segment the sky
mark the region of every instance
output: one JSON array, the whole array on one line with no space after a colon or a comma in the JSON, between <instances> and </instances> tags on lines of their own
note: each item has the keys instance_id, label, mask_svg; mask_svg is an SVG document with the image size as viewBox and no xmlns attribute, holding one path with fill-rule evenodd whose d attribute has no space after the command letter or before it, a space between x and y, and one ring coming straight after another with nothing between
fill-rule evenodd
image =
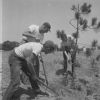
<instances>
[{"instance_id":1,"label":"sky","mask_svg":"<svg viewBox=\"0 0 100 100\"><path fill-rule=\"evenodd\" d=\"M23 32L27 29L29 25L33 24L38 25L40 25L45 22L49 22L51 25L51 32L47 33L45 36L44 41L49 40L51 40L58 44L61 42L58 38L57 40L56 32L58 29L61 30L65 30L66 34L71 34L76 31L75 30L69 23L70 20L74 17L74 13L71 9L71 8L73 4L78 5L78 4L80 5L87 1L88 4L92 4L92 11L90 15L88 16L87 17L89 21L93 16L97 17L99 21L100 19L100 10L99 12L100 6L100 0L2 0L2 1L0 0L1 9L0 10L1 14L0 15L0 35L2 38L2 39L0 38L0 42L7 41L5 40L16 41L21 41L22 35ZM80 32L80 36L79 41L78 41L80 45L90 45L91 41L95 40L96 38L99 42L100 44L100 32L96 33L92 30L90 30L85 32ZM2 25L1 23L2 21Z\"/></svg>"}]
</instances>

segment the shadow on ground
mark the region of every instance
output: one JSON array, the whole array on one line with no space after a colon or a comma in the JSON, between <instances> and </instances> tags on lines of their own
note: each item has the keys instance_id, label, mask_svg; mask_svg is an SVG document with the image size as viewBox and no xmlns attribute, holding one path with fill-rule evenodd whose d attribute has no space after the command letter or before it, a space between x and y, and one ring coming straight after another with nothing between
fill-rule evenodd
<instances>
[{"instance_id":1,"label":"shadow on ground","mask_svg":"<svg viewBox=\"0 0 100 100\"><path fill-rule=\"evenodd\" d=\"M56 75L64 75L65 74L65 70L63 69L59 69L56 71ZM68 70L66 73L66 75L68 75L72 76L72 72Z\"/></svg>"},{"instance_id":2,"label":"shadow on ground","mask_svg":"<svg viewBox=\"0 0 100 100\"><path fill-rule=\"evenodd\" d=\"M25 89L20 87L14 94L12 98L12 100L20 100L20 99L23 94L27 96L26 99L26 100L30 100L35 98L37 96L32 89L28 88L29 89ZM24 98L23 100L25 100ZM21 98L21 100L22 100L22 99Z\"/></svg>"},{"instance_id":3,"label":"shadow on ground","mask_svg":"<svg viewBox=\"0 0 100 100\"><path fill-rule=\"evenodd\" d=\"M56 75L63 75L64 73L64 69L59 69L56 71Z\"/></svg>"}]
</instances>

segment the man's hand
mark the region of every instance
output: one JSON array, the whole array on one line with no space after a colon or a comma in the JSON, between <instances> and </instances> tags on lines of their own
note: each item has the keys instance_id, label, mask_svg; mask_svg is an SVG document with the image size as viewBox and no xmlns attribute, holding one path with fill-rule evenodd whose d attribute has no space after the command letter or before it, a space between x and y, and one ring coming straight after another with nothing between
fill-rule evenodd
<instances>
[{"instance_id":1,"label":"man's hand","mask_svg":"<svg viewBox=\"0 0 100 100\"><path fill-rule=\"evenodd\" d=\"M40 60L43 64L43 60L41 59Z\"/></svg>"},{"instance_id":2,"label":"man's hand","mask_svg":"<svg viewBox=\"0 0 100 100\"><path fill-rule=\"evenodd\" d=\"M39 58L42 63L43 63L43 60L40 52Z\"/></svg>"}]
</instances>

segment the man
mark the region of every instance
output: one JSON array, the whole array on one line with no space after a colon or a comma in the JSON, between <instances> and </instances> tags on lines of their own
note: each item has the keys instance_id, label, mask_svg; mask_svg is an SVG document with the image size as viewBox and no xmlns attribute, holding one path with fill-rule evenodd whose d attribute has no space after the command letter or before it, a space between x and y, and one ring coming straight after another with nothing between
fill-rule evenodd
<instances>
[{"instance_id":1,"label":"man","mask_svg":"<svg viewBox=\"0 0 100 100\"><path fill-rule=\"evenodd\" d=\"M45 46L40 43L32 42L27 42L29 43L25 43L19 46L14 49L9 57L9 63L11 76L11 80L9 85L6 91L4 97L3 95L3 100L11 100L12 96L13 98L14 93L18 88L20 84L20 70L23 70L25 73L29 78L29 80L31 84L32 88L35 92L37 94L41 93L41 91L36 80L37 79L36 76L37 78L37 73L35 69L37 66L38 68L38 56L42 50L47 54L48 53L49 53L47 49L45 52ZM27 60L26 62L27 57L30 57L30 61L27 65Z\"/></svg>"},{"instance_id":2,"label":"man","mask_svg":"<svg viewBox=\"0 0 100 100\"><path fill-rule=\"evenodd\" d=\"M32 41L37 42L43 43L44 35L45 34L50 31L51 27L51 26L48 22L44 22L42 25L38 26L33 24L29 26L27 31L22 34L23 37L21 43L19 44L27 43L28 42L32 42L30 41L34 42ZM24 83L24 85L27 79L26 75L22 72L21 76L22 78L22 83ZM38 71L39 69L39 64L38 62L38 67L36 67L37 72L38 72L40 71ZM39 73L38 74L39 77ZM38 59L38 58L37 57L37 59ZM38 61L39 63L39 60Z\"/></svg>"},{"instance_id":3,"label":"man","mask_svg":"<svg viewBox=\"0 0 100 100\"><path fill-rule=\"evenodd\" d=\"M66 41L62 43L63 45L63 51L64 65L64 73L66 73L68 68L68 63L72 62L71 61L71 52L73 41L73 37L71 35L67 35L67 41Z\"/></svg>"},{"instance_id":4,"label":"man","mask_svg":"<svg viewBox=\"0 0 100 100\"><path fill-rule=\"evenodd\" d=\"M23 36L22 43L26 43L26 42L30 41L30 39L34 40L34 42L38 42L43 43L44 35L46 33L50 31L51 27L51 26L48 22L44 22L41 26L34 25L34 24L29 26L27 31L22 34Z\"/></svg>"},{"instance_id":5,"label":"man","mask_svg":"<svg viewBox=\"0 0 100 100\"><path fill-rule=\"evenodd\" d=\"M64 75L67 71L68 67L68 62L69 64L71 60L70 55L70 51L71 49L67 46L65 46L63 52L64 64Z\"/></svg>"}]
</instances>

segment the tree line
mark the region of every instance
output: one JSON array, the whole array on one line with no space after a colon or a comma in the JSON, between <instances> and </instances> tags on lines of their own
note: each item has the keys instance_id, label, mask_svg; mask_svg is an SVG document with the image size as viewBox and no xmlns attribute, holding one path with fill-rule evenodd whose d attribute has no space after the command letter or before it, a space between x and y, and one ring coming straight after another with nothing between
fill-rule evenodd
<instances>
[{"instance_id":1,"label":"tree line","mask_svg":"<svg viewBox=\"0 0 100 100\"><path fill-rule=\"evenodd\" d=\"M0 50L9 51L13 49L18 46L19 46L20 43L15 41L11 41L7 40L8 41L4 41L4 42L0 44ZM44 45L50 49L47 50L51 50L53 48L58 51L59 50L60 52L61 48L58 48L58 45L53 42L54 41L48 40L46 41L45 41Z\"/></svg>"},{"instance_id":2,"label":"tree line","mask_svg":"<svg viewBox=\"0 0 100 100\"><path fill-rule=\"evenodd\" d=\"M7 40L8 41L4 41L4 42L0 44L0 50L8 51L11 50L19 45L19 43L15 41L11 41Z\"/></svg>"}]
</instances>

